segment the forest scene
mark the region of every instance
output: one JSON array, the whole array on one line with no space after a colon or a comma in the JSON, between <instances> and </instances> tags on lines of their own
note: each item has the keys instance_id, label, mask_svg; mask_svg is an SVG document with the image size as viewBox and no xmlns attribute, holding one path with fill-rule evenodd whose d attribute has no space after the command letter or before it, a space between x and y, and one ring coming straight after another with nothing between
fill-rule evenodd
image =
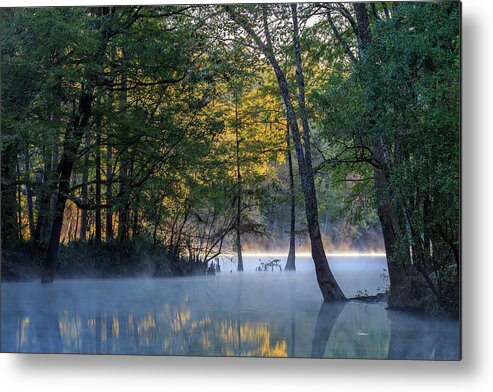
<instances>
[{"instance_id":1,"label":"forest scene","mask_svg":"<svg viewBox=\"0 0 493 392\"><path fill-rule=\"evenodd\" d=\"M0 8L1 77L1 352L5 352L453 360L460 360L461 232L461 7L459 2L427 2L323 3Z\"/></svg>"}]
</instances>

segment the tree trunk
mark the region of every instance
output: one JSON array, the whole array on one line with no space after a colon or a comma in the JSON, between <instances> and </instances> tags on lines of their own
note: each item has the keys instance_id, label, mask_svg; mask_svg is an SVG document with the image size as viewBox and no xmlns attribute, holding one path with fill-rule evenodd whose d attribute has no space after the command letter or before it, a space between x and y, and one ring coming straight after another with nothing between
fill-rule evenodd
<instances>
[{"instance_id":1,"label":"tree trunk","mask_svg":"<svg viewBox=\"0 0 493 392\"><path fill-rule=\"evenodd\" d=\"M50 204L54 191L54 186L52 164L52 158L51 153L48 155L44 153L45 168L43 173L39 172L36 177L36 181L37 219L32 244L34 250L39 250L41 245L46 242L48 230L49 232L50 212L51 208Z\"/></svg>"},{"instance_id":2,"label":"tree trunk","mask_svg":"<svg viewBox=\"0 0 493 392\"><path fill-rule=\"evenodd\" d=\"M383 169L374 168L374 177L377 202L377 213L381 225L388 267L390 285L389 306L394 307L410 307L415 301L407 290L403 289L408 286L408 277L403 264L398 261L394 253L394 247L398 236L400 232L399 224L393 212L393 208L384 191L386 184L386 178Z\"/></svg>"},{"instance_id":3,"label":"tree trunk","mask_svg":"<svg viewBox=\"0 0 493 392\"><path fill-rule=\"evenodd\" d=\"M309 144L307 150L301 141L297 118L291 99L290 91L285 75L278 62L273 49L268 19L268 5L262 4L263 27L266 43L262 41L250 24L242 15L236 13L230 6L225 7L233 19L237 22L254 41L270 63L274 71L279 85L280 93L284 103L287 117L295 147L304 199L312 253L312 257L314 261L318 285L325 301L340 299L346 299L330 270L323 246L318 221L317 204ZM295 40L295 52L297 47L299 56L299 42L297 28L297 19L296 8L294 4L293 13L293 20L296 24L293 36ZM297 57L297 76L301 69L301 59ZM309 135L304 135L305 140L309 140ZM307 123L307 117L301 121ZM307 156L309 164L305 164ZM300 85L300 79L297 84Z\"/></svg>"},{"instance_id":4,"label":"tree trunk","mask_svg":"<svg viewBox=\"0 0 493 392\"><path fill-rule=\"evenodd\" d=\"M314 261L319 285L325 300L341 299L345 299L345 296L337 283L329 267L322 240L321 235L318 218L318 205L312 165L310 130L308 122L308 118L305 106L304 85L304 79L302 70L301 55L298 26L297 8L297 4L291 4L293 23L293 36L296 66L296 75L298 90L297 95L301 121L303 130L303 146L301 146L301 142L298 135L294 138L295 144L299 144L298 150L303 153L304 148L303 170L300 170L300 174L304 191L307 222L311 244L312 257ZM296 128L291 127L294 136L300 131Z\"/></svg>"},{"instance_id":5,"label":"tree trunk","mask_svg":"<svg viewBox=\"0 0 493 392\"><path fill-rule=\"evenodd\" d=\"M161 201L158 208L158 210L157 215L154 223L153 236L152 234L153 240L153 246L155 247L157 244L157 233L161 219L162 207Z\"/></svg>"},{"instance_id":6,"label":"tree trunk","mask_svg":"<svg viewBox=\"0 0 493 392\"><path fill-rule=\"evenodd\" d=\"M371 43L371 34L369 26L369 19L367 9L365 3L354 3L353 5L355 10L358 33L357 32L359 54L360 56L360 62L365 60L367 46Z\"/></svg>"},{"instance_id":7,"label":"tree trunk","mask_svg":"<svg viewBox=\"0 0 493 392\"><path fill-rule=\"evenodd\" d=\"M107 183L106 188L106 204L111 206L112 196L112 192L113 170L112 166L113 162L112 151L112 146L108 143L106 150L106 179ZM111 207L106 208L106 242L111 242L113 239L113 215ZM113 101L113 91L109 89L108 96L108 113L111 113L112 109ZM110 122L108 119L107 129L108 127L108 133L111 126Z\"/></svg>"},{"instance_id":8,"label":"tree trunk","mask_svg":"<svg viewBox=\"0 0 493 392\"><path fill-rule=\"evenodd\" d=\"M57 188L55 211L41 283L51 283L54 278L56 268L60 238L66 201L68 197L70 189L70 181L76 157L85 132L92 114L92 105L94 97L94 90L96 82L98 78L97 71L89 68L86 72L86 79L85 83L81 84L81 91L77 109L72 114L65 131L62 153L56 172ZM101 44L96 52L93 59L102 67L106 47L111 37L111 31L108 24L104 29ZM108 8L103 8L101 13L105 16L108 12Z\"/></svg>"},{"instance_id":9,"label":"tree trunk","mask_svg":"<svg viewBox=\"0 0 493 392\"><path fill-rule=\"evenodd\" d=\"M22 178L20 172L20 165L18 164L16 165L17 177L17 184L15 188L16 188L17 192L17 207L18 221L17 226L18 232L17 236L20 242L24 240L23 236L22 227L23 226L22 221L22 192L21 188Z\"/></svg>"},{"instance_id":10,"label":"tree trunk","mask_svg":"<svg viewBox=\"0 0 493 392\"><path fill-rule=\"evenodd\" d=\"M384 143L380 135L375 135L372 148L375 157L380 167L373 167L374 180L377 202L377 211L382 230L387 260L390 284L389 306L394 307L407 307L412 306L416 303L416 299L411 294L413 290L409 282L410 278L408 275L403 263L398 261L394 251L395 243L401 231L397 215L389 197L386 191L387 185L387 180L385 170L386 161L384 150ZM366 49L371 43L371 34L369 26L369 21L367 9L365 3L354 3L358 31L357 32L359 55L360 64L366 62Z\"/></svg>"},{"instance_id":11,"label":"tree trunk","mask_svg":"<svg viewBox=\"0 0 493 392\"><path fill-rule=\"evenodd\" d=\"M238 88L239 87L235 86L235 127L236 149L237 182L237 209L236 232L236 240L238 263L237 267L237 271L243 271L243 259L242 255L241 234L241 217L242 195L241 172L239 153L240 148L239 129L238 96Z\"/></svg>"},{"instance_id":12,"label":"tree trunk","mask_svg":"<svg viewBox=\"0 0 493 392\"><path fill-rule=\"evenodd\" d=\"M55 213L46 257L42 279L42 283L51 283L54 278L56 268L59 245L65 207L70 185L70 180L77 153L92 112L93 90L92 82L89 82L87 88L81 94L78 110L75 113L66 131L62 155L57 168L58 186L58 191L56 197Z\"/></svg>"},{"instance_id":13,"label":"tree trunk","mask_svg":"<svg viewBox=\"0 0 493 392\"><path fill-rule=\"evenodd\" d=\"M2 249L4 249L15 241L18 232L16 212L16 203L15 170L17 154L16 147L12 143L7 144L3 138L2 142L1 177L1 225Z\"/></svg>"},{"instance_id":14,"label":"tree trunk","mask_svg":"<svg viewBox=\"0 0 493 392\"><path fill-rule=\"evenodd\" d=\"M120 183L120 194L123 200L118 215L118 241L122 243L126 240L128 233L129 207L129 196L127 192L128 163L127 159L128 149L125 145L126 140L122 139L122 147L119 177ZM126 86L126 80L125 75L122 75L122 89L120 96L120 110L123 115L126 108L127 102L127 96L125 88Z\"/></svg>"},{"instance_id":15,"label":"tree trunk","mask_svg":"<svg viewBox=\"0 0 493 392\"><path fill-rule=\"evenodd\" d=\"M26 200L28 215L29 228L30 240L32 244L34 236L35 226L34 217L33 200L33 196L31 184L30 173L30 165L29 146L26 145L25 150L24 156L25 160L25 176L26 196Z\"/></svg>"},{"instance_id":16,"label":"tree trunk","mask_svg":"<svg viewBox=\"0 0 493 392\"><path fill-rule=\"evenodd\" d=\"M51 150L47 152L43 150L44 168L44 172L37 174L36 182L37 184L37 218L32 245L35 250L39 250L40 246L45 243L49 234L49 224L51 220L51 213L52 209L51 202L54 192L54 182L53 177L54 177L52 161L53 158Z\"/></svg>"},{"instance_id":17,"label":"tree trunk","mask_svg":"<svg viewBox=\"0 0 493 392\"><path fill-rule=\"evenodd\" d=\"M95 164L96 168L95 179L96 182L95 187L95 204L100 207L101 203L101 149L101 133L100 128L96 136L95 151ZM97 207L95 211L95 244L100 244L102 235L101 232L101 208Z\"/></svg>"},{"instance_id":18,"label":"tree trunk","mask_svg":"<svg viewBox=\"0 0 493 392\"><path fill-rule=\"evenodd\" d=\"M34 249L39 249L40 245L45 242L45 226L47 226L49 220L48 218L50 206L50 201L52 197L52 189L46 189L42 188L41 194L36 197L39 199L37 211L37 215L38 215L32 243ZM52 186L48 185L50 188Z\"/></svg>"},{"instance_id":19,"label":"tree trunk","mask_svg":"<svg viewBox=\"0 0 493 392\"><path fill-rule=\"evenodd\" d=\"M80 213L80 209L76 209L76 221L73 234L73 240L74 242L77 238L77 234L79 226Z\"/></svg>"},{"instance_id":20,"label":"tree trunk","mask_svg":"<svg viewBox=\"0 0 493 392\"><path fill-rule=\"evenodd\" d=\"M49 241L51 227L55 213L56 203L56 186L58 177L56 172L59 159L59 147L58 136L57 141L53 147L50 151L51 157L50 155L51 162L49 166L50 168L50 181L49 185L52 190L50 193L51 197L49 201L49 213L43 227L44 232L42 237L48 241Z\"/></svg>"},{"instance_id":21,"label":"tree trunk","mask_svg":"<svg viewBox=\"0 0 493 392\"><path fill-rule=\"evenodd\" d=\"M83 171L83 176L82 181L83 183L81 191L81 200L82 204L88 204L88 178L89 172L88 168L89 164L89 157L90 139L87 133L85 140L85 147ZM80 232L79 237L81 241L86 241L87 239L88 210L82 208L81 215L80 228Z\"/></svg>"},{"instance_id":22,"label":"tree trunk","mask_svg":"<svg viewBox=\"0 0 493 392\"><path fill-rule=\"evenodd\" d=\"M128 210L129 206L128 203L128 199L126 181L127 177L126 172L127 161L123 158L124 152L122 155L122 161L120 165L120 192L123 202L118 214L118 241L121 243L125 241L127 237L128 231Z\"/></svg>"},{"instance_id":23,"label":"tree trunk","mask_svg":"<svg viewBox=\"0 0 493 392\"><path fill-rule=\"evenodd\" d=\"M262 8L263 16L263 26L266 43L261 40L249 23L242 15L237 15L231 7L226 7L231 16L245 31L254 41L269 61L275 73L279 86L280 91L285 107L287 118L295 145L301 181L304 194L306 212L313 257L318 283L324 300L343 299L345 297L334 278L330 270L321 239L320 230L318 224L318 214L313 174L311 165L306 166L305 155L306 153L311 164L310 149L304 150L301 140L295 111L291 102L289 87L286 78L277 60L273 50L267 14L268 6L263 4ZM293 20L297 24L294 32L295 48L299 47L296 8L293 8ZM297 66L297 74L302 68ZM309 138L309 134L304 137Z\"/></svg>"},{"instance_id":24,"label":"tree trunk","mask_svg":"<svg viewBox=\"0 0 493 392\"><path fill-rule=\"evenodd\" d=\"M287 124L286 133L286 139L287 149L286 149L288 165L289 174L290 194L290 242L288 255L285 267L285 271L292 271L296 270L295 259L296 258L295 253L295 198L294 177L292 159L291 149L290 136L289 124Z\"/></svg>"},{"instance_id":25,"label":"tree trunk","mask_svg":"<svg viewBox=\"0 0 493 392\"><path fill-rule=\"evenodd\" d=\"M133 210L132 232L132 236L133 238L137 237L140 233L139 218L139 212L137 207L136 206Z\"/></svg>"}]
</instances>

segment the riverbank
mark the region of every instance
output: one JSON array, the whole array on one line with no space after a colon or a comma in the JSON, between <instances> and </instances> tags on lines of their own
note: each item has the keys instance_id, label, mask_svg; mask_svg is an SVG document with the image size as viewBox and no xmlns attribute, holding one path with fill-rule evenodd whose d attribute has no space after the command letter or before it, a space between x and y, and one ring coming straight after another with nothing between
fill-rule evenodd
<instances>
[{"instance_id":1,"label":"riverbank","mask_svg":"<svg viewBox=\"0 0 493 392\"><path fill-rule=\"evenodd\" d=\"M207 265L201 262L178 257L172 257L162 246L155 246L145 241L133 241L124 243L107 243L98 245L85 242L78 242L60 246L56 277L69 279L80 278L124 278L147 277L175 277L180 276L203 275L207 274ZM27 243L2 250L1 271L1 281L34 281L40 279L43 271L44 249L35 250Z\"/></svg>"}]
</instances>

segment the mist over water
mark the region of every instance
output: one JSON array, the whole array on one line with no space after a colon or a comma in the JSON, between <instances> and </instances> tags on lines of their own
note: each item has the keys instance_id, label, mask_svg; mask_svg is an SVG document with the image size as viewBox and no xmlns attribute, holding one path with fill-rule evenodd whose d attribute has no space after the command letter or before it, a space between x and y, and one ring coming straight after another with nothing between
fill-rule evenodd
<instances>
[{"instance_id":1,"label":"mist over water","mask_svg":"<svg viewBox=\"0 0 493 392\"><path fill-rule=\"evenodd\" d=\"M91 279L57 280L51 285L42 285L38 282L22 283L2 283L2 333L1 338L2 352L43 352L180 355L354 358L457 359L459 355L459 321L387 310L385 302L368 303L360 301L323 303L317 284L312 260L308 257L297 257L297 272L255 271L261 262L274 258L280 259L284 268L285 256L249 255L244 258L245 273L237 273L234 259L221 258L221 272L215 275L177 278L95 280ZM346 296L353 297L359 293L372 295L386 290L388 282L385 257L329 257L329 263Z\"/></svg>"}]
</instances>

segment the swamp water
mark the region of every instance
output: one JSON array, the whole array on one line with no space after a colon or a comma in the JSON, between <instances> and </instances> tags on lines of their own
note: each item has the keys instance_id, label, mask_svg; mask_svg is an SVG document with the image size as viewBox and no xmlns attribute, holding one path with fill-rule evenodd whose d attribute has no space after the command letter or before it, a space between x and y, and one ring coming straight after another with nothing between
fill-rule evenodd
<instances>
[{"instance_id":1,"label":"swamp water","mask_svg":"<svg viewBox=\"0 0 493 392\"><path fill-rule=\"evenodd\" d=\"M244 258L244 273L237 273L235 264L224 257L221 261L221 272L215 275L192 277L148 279L144 278L100 280L91 279L57 280L52 285L42 285L38 282L20 283L2 282L1 287L1 351L6 352L97 353L120 354L232 356L403 359L458 359L460 355L460 329L458 321L386 309L386 302L371 303L359 301L323 303L317 284L312 260L308 257L297 257L297 272L282 272L277 269L259 272L255 269L270 258L266 255L251 255ZM359 294L373 295L386 290L388 280L385 257L328 257L331 268L346 296L353 297ZM278 257L284 267L285 257Z\"/></svg>"}]
</instances>

